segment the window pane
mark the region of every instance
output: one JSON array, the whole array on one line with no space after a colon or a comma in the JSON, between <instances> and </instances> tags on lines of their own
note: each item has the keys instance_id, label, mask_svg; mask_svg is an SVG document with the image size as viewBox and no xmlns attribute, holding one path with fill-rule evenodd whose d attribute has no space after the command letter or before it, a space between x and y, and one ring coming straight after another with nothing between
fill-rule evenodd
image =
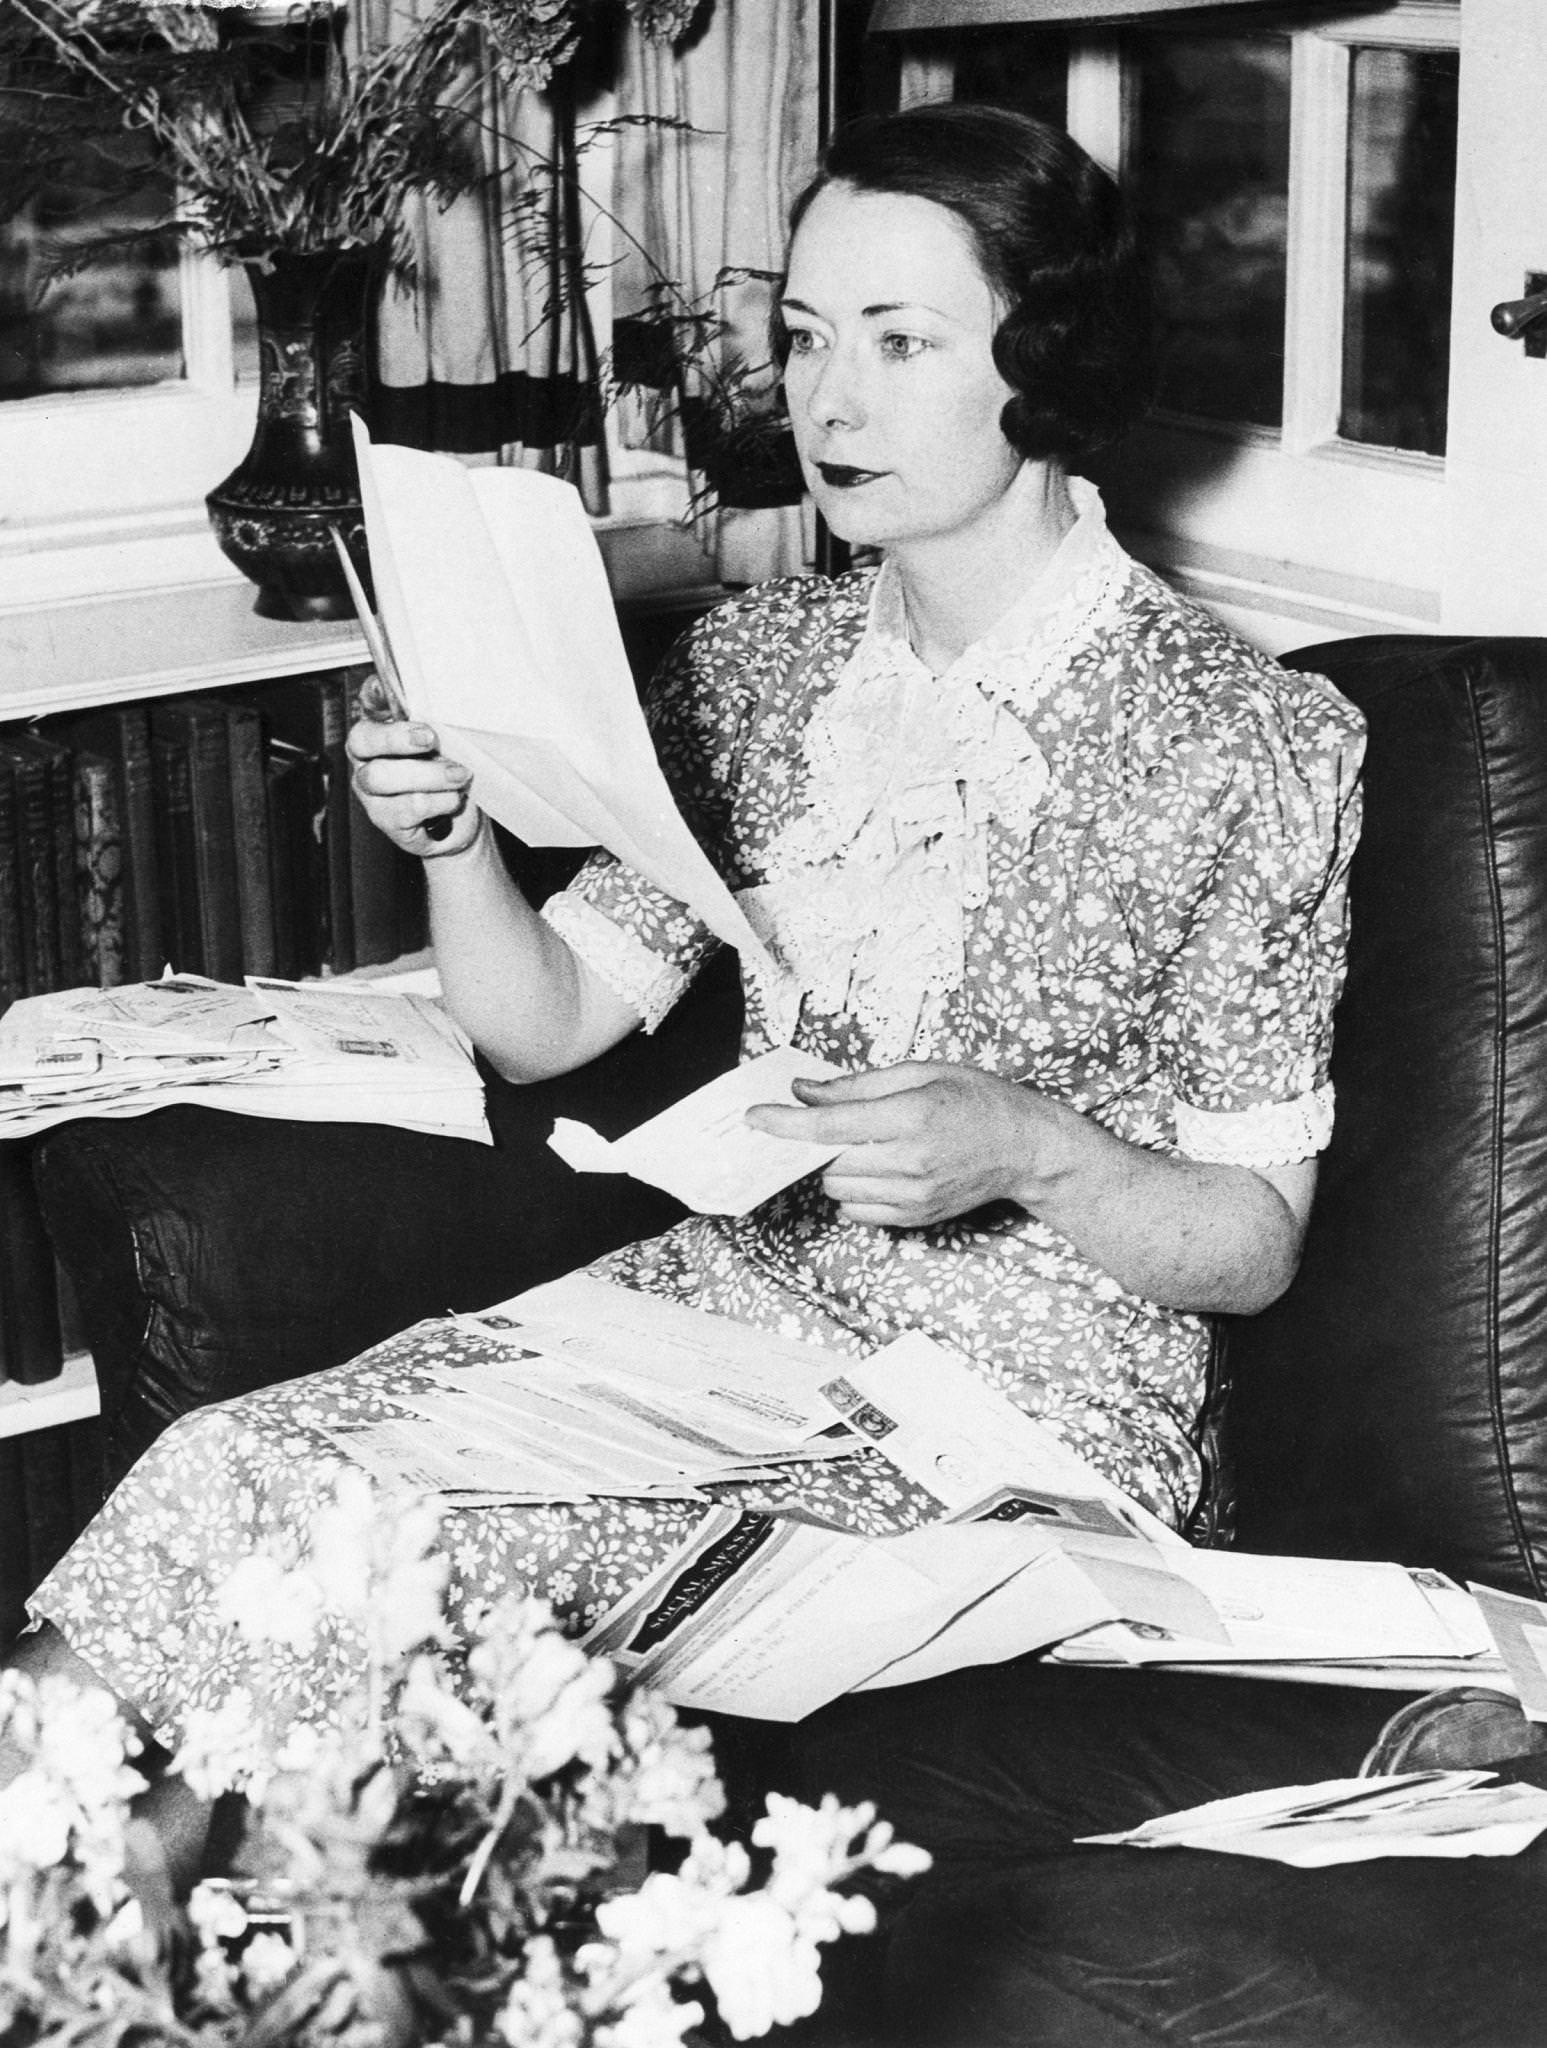
<instances>
[{"instance_id":1,"label":"window pane","mask_svg":"<svg viewBox=\"0 0 1547 2048\"><path fill-rule=\"evenodd\" d=\"M175 251L160 241L126 244L69 277L42 284L51 260L103 231L133 231L166 215L169 189L148 173L142 191L108 209L95 203L89 168L83 163L80 180L60 179L18 214L0 222L0 399L50 392L152 384L183 376L180 288Z\"/></svg>"},{"instance_id":2,"label":"window pane","mask_svg":"<svg viewBox=\"0 0 1547 2048\"><path fill-rule=\"evenodd\" d=\"M1163 336L1161 404L1206 418L1272 427L1282 425L1289 152L1290 46L1287 38L1156 34L1133 38L1137 87L1136 134L1129 170L1154 265Z\"/></svg>"},{"instance_id":3,"label":"window pane","mask_svg":"<svg viewBox=\"0 0 1547 2048\"><path fill-rule=\"evenodd\" d=\"M957 100L985 102L1011 107L1061 128L1067 124L1067 35L1057 30L973 29L961 31L954 45L956 53L954 96Z\"/></svg>"},{"instance_id":4,"label":"window pane","mask_svg":"<svg viewBox=\"0 0 1547 2048\"><path fill-rule=\"evenodd\" d=\"M1455 53L1366 48L1355 52L1352 70L1348 260L1341 435L1353 441L1440 455L1445 451L1459 59Z\"/></svg>"}]
</instances>

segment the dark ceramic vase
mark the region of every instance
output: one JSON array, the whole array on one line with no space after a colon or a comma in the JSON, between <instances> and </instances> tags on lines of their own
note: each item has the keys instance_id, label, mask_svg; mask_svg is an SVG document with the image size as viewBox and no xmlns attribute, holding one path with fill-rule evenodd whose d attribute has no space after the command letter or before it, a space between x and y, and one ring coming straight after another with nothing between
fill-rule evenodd
<instances>
[{"instance_id":1,"label":"dark ceramic vase","mask_svg":"<svg viewBox=\"0 0 1547 2048\"><path fill-rule=\"evenodd\" d=\"M353 251L275 254L267 267L247 263L258 319L261 380L255 436L241 464L205 499L216 539L224 552L259 589L254 609L262 616L283 619L343 619L354 615L329 530L337 525L363 578L368 574L360 489L349 414L365 411L368 319L383 263L374 251Z\"/></svg>"}]
</instances>

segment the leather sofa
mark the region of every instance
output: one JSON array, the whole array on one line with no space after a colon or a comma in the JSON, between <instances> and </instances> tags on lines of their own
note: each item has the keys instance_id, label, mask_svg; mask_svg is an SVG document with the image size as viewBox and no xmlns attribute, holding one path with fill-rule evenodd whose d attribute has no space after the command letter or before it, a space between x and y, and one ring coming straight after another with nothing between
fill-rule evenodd
<instances>
[{"instance_id":1,"label":"leather sofa","mask_svg":"<svg viewBox=\"0 0 1547 2048\"><path fill-rule=\"evenodd\" d=\"M1261 1316L1220 1323L1203 1439L1212 1478L1194 1537L1264 1552L1395 1559L1539 1597L1547 1564L1547 642L1401 637L1344 640L1287 657L1331 677L1369 718L1365 827L1352 872L1349 970L1333 1049L1338 1108L1298 1277ZM1074 1840L1231 1792L1353 1774L1402 1695L1172 1674L1078 1672L1024 1662L914 1688L908 1700L855 1695L801 1727L797 1789L863 1797L938 1856L935 1870L884 1903L882 1938L838 1959L830 2024L846 2044L949 2043L957 2048L1540 2048L1547 2035L1547 1837L1516 1859L1378 1862L1310 1872L1216 1854L1073 1847ZM1547 1784L1547 1758L1504 1764L1505 1773Z\"/></svg>"},{"instance_id":2,"label":"leather sofa","mask_svg":"<svg viewBox=\"0 0 1547 2048\"><path fill-rule=\"evenodd\" d=\"M1333 1063L1339 1106L1299 1277L1265 1315L1221 1324L1203 1443L1211 1477L1195 1536L1259 1550L1399 1559L1535 1594L1547 1568L1547 642L1400 637L1345 640L1288 657L1331 676L1370 719L1366 824L1352 879L1352 943ZM1081 1850L1014 1818L1028 1772L1091 1787L1081 1817L1114 1828L1214 1791L1353 1770L1395 1696L1143 1674L1038 1730L1052 1673L1008 1667L915 1690L912 1727L939 1731L927 1785L901 1781L874 1725L847 1703L812 1730L802 1763L818 1788L873 1793L899 1826L945 1845L937 1872L910 1889L891 1934L861 1945L863 1989L832 2007L846 2040L1016 2044L1208 2043L1210 2048L1540 2043L1547 2038L1547 1844L1503 1863L1402 1863L1309 1874L1194 1853ZM735 1039L734 990L705 989L665 1032L545 1091L495 1091L496 1151L350 1135L357 1156L323 1168L314 1137L178 1110L130 1124L62 1126L38 1148L38 1187L104 1369L120 1460L182 1406L338 1359L416 1316L506 1293L637 1231L661 1227L661 1201L629 1183L565 1182L535 1143L558 1104L614 1131L725 1062ZM1166 1725L1166 1756L1141 1769L1130 1729ZM977 1834L956 1821L981 1807L1000 1819Z\"/></svg>"}]
</instances>

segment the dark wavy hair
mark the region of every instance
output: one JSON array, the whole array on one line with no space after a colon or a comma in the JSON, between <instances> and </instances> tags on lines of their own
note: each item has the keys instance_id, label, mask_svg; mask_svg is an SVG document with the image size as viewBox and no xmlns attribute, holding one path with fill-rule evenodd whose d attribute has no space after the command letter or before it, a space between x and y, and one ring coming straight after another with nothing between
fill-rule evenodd
<instances>
[{"instance_id":1,"label":"dark wavy hair","mask_svg":"<svg viewBox=\"0 0 1547 2048\"><path fill-rule=\"evenodd\" d=\"M791 239L816 196L829 185L923 198L951 210L967 227L984 274L1005 311L992 343L995 366L1014 394L1000 417L1005 436L1023 457L1073 464L1126 432L1146 410L1153 392L1153 322L1149 279L1128 208L1115 181L1062 131L1030 117L990 105L944 103L862 118L836 132L815 175L790 212ZM776 312L772 347L781 368L789 353L789 338Z\"/></svg>"}]
</instances>

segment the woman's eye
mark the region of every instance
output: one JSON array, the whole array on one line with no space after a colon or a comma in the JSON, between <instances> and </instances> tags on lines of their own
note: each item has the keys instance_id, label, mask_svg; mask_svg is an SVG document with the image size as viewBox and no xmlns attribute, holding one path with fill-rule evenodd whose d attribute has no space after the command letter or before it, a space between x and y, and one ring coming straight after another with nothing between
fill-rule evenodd
<instances>
[{"instance_id":1,"label":"woman's eye","mask_svg":"<svg viewBox=\"0 0 1547 2048\"><path fill-rule=\"evenodd\" d=\"M882 336L881 347L883 355L898 360L909 360L921 354L929 345L921 336L903 333L888 333Z\"/></svg>"},{"instance_id":2,"label":"woman's eye","mask_svg":"<svg viewBox=\"0 0 1547 2048\"><path fill-rule=\"evenodd\" d=\"M797 355L814 353L819 345L819 338L811 330L789 329L788 334L790 353Z\"/></svg>"}]
</instances>

